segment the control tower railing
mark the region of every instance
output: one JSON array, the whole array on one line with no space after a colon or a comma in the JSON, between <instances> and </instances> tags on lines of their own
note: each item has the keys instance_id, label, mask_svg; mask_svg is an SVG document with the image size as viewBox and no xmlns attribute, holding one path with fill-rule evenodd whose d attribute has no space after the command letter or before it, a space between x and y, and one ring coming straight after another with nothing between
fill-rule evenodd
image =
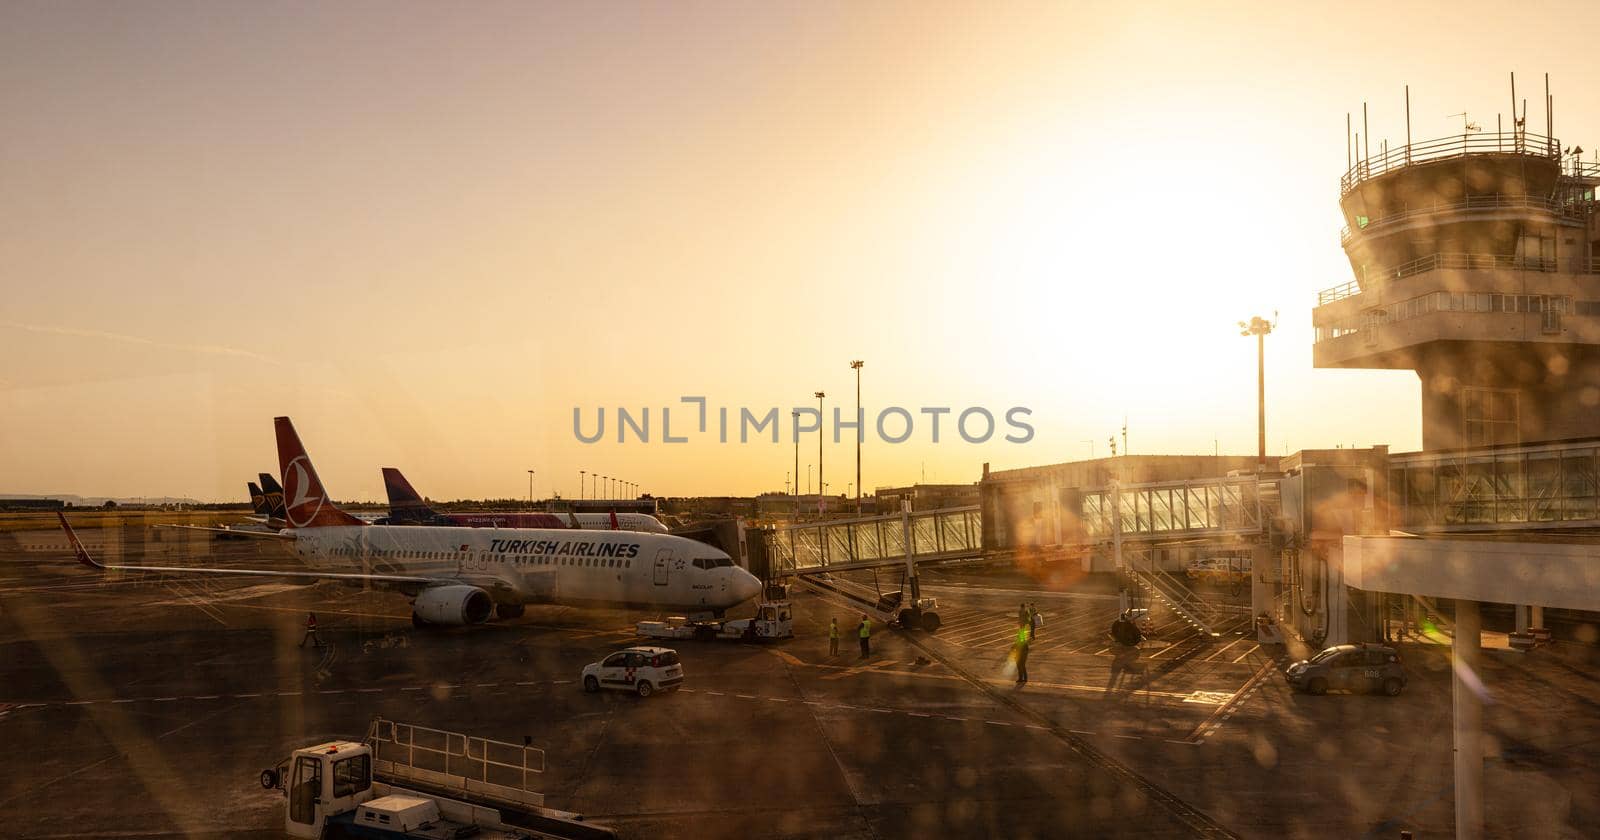
<instances>
[{"instance_id":1,"label":"control tower railing","mask_svg":"<svg viewBox=\"0 0 1600 840\"><path fill-rule=\"evenodd\" d=\"M1469 213L1475 211L1493 212L1503 210L1533 210L1571 217L1581 217L1584 209L1580 204L1532 195L1493 194L1471 195L1457 201L1436 203L1418 207L1408 207L1403 211L1369 219L1356 229L1346 226L1340 230L1341 245L1347 245L1359 233L1367 233L1416 218L1451 213Z\"/></svg>"},{"instance_id":2,"label":"control tower railing","mask_svg":"<svg viewBox=\"0 0 1600 840\"><path fill-rule=\"evenodd\" d=\"M1519 154L1559 161L1561 157L1561 145L1558 139L1523 131L1507 132L1476 132L1416 142L1390 148L1377 156L1358 161L1341 177L1341 197L1365 181L1413 164L1446 160L1479 154Z\"/></svg>"},{"instance_id":3,"label":"control tower railing","mask_svg":"<svg viewBox=\"0 0 1600 840\"><path fill-rule=\"evenodd\" d=\"M905 528L901 513L882 516L804 523L774 529L765 535L774 570L782 573L869 568L905 562L906 556ZM980 507L971 506L910 513L911 556L918 562L976 557L982 554Z\"/></svg>"}]
</instances>

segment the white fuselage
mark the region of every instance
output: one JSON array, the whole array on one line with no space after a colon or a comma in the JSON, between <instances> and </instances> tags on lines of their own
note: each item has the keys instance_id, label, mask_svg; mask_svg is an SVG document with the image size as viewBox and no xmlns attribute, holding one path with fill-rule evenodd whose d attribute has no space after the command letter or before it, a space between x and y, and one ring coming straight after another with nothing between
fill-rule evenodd
<instances>
[{"instance_id":1,"label":"white fuselage","mask_svg":"<svg viewBox=\"0 0 1600 840\"><path fill-rule=\"evenodd\" d=\"M557 604L677 609L694 611L727 609L761 594L760 580L736 565L720 549L675 535L625 531L594 531L567 529L516 529L421 526L340 526L295 529L295 551L307 565L320 570L425 577L445 582L470 584L487 590L498 604Z\"/></svg>"}]
</instances>

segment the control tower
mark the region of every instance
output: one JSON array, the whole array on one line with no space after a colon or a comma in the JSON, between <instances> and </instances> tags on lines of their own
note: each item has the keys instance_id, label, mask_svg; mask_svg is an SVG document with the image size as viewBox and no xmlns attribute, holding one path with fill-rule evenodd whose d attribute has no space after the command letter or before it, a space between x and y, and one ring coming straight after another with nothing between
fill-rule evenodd
<instances>
[{"instance_id":1,"label":"control tower","mask_svg":"<svg viewBox=\"0 0 1600 840\"><path fill-rule=\"evenodd\" d=\"M1565 149L1556 138L1527 132L1517 120L1511 132L1475 132L1388 148L1377 156L1356 159L1341 180L1340 203L1346 225L1340 239L1356 279L1321 292L1313 314L1315 367L1408 369L1418 372L1422 394L1423 449L1466 448L1600 436L1600 237L1595 200L1600 164L1581 162L1581 149Z\"/></svg>"}]
</instances>

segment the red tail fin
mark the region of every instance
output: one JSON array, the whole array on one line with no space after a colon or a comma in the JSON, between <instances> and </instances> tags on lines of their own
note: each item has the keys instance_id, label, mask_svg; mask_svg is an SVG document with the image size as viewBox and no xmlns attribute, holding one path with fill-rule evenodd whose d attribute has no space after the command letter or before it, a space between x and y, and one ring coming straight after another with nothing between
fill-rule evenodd
<instances>
[{"instance_id":1,"label":"red tail fin","mask_svg":"<svg viewBox=\"0 0 1600 840\"><path fill-rule=\"evenodd\" d=\"M281 474L284 488L285 517L290 528L301 528L361 525L365 523L337 508L330 500L289 418L276 417L275 427Z\"/></svg>"},{"instance_id":2,"label":"red tail fin","mask_svg":"<svg viewBox=\"0 0 1600 840\"><path fill-rule=\"evenodd\" d=\"M614 509L610 511L610 522L611 530L620 530L619 526L618 517L616 512Z\"/></svg>"}]
</instances>

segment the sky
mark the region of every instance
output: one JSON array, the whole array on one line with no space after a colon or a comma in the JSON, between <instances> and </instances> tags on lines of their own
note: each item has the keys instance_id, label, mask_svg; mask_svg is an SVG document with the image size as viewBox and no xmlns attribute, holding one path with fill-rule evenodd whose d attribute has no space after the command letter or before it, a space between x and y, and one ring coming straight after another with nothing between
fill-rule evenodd
<instances>
[{"instance_id":1,"label":"sky","mask_svg":"<svg viewBox=\"0 0 1600 840\"><path fill-rule=\"evenodd\" d=\"M242 499L246 479L277 467L270 418L290 415L335 497L381 499L380 466L397 466L430 498L526 496L579 496L579 470L623 478L662 496L783 491L796 454L793 439L719 442L715 410L791 413L821 389L850 419L858 358L866 415L900 405L917 421L907 442L890 445L870 430L862 451L864 485L977 481L984 462L1001 469L1103 456L1126 420L1132 453L1252 453L1256 442L1255 347L1235 322L1278 313L1266 350L1269 451L1387 443L1396 452L1420 447L1418 380L1408 371L1314 370L1310 311L1320 290L1351 279L1339 245L1338 180L1346 166L1345 116L1368 103L1372 140L1403 140L1407 84L1415 138L1459 133L1462 113L1487 126L1509 109L1508 72L1537 101L1550 73L1558 138L1600 147L1600 95L1592 40L1600 15L1593 3L492 3L215 3L11 2L0 5L0 313L0 492ZM854 484L854 440L829 434L821 457L830 493ZM953 416L972 406L991 411L1000 428L981 445L951 433ZM681 396L706 397L710 433L663 443L660 411L671 405L674 436L696 416ZM652 413L651 440L615 440L616 408ZM588 433L601 406L611 422L601 443L584 444L573 431L576 407ZM1007 443L1006 410L1027 407L1031 439ZM816 432L800 439L801 489L818 459ZM952 407L936 444L921 407Z\"/></svg>"}]
</instances>

